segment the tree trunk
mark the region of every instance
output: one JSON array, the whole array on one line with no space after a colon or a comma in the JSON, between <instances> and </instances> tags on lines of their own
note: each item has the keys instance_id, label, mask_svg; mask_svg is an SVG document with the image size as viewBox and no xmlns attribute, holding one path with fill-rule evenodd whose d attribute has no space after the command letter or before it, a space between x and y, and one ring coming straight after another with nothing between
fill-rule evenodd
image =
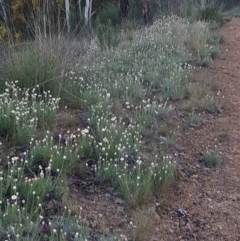
<instances>
[{"instance_id":1,"label":"tree trunk","mask_svg":"<svg viewBox=\"0 0 240 241\"><path fill-rule=\"evenodd\" d=\"M81 20L81 0L74 0L75 13L76 21Z\"/></svg>"},{"instance_id":2,"label":"tree trunk","mask_svg":"<svg viewBox=\"0 0 240 241\"><path fill-rule=\"evenodd\" d=\"M149 24L150 20L150 7L149 0L143 0L141 1L142 5L142 10L143 20L145 25Z\"/></svg>"},{"instance_id":3,"label":"tree trunk","mask_svg":"<svg viewBox=\"0 0 240 241\"><path fill-rule=\"evenodd\" d=\"M93 0L90 0L89 10L88 15L89 13L89 25L91 28L91 24L92 10L92 6Z\"/></svg>"},{"instance_id":4,"label":"tree trunk","mask_svg":"<svg viewBox=\"0 0 240 241\"><path fill-rule=\"evenodd\" d=\"M90 26L91 28L91 24L92 10L92 6L93 0L86 0L85 5L85 15L84 13L85 19L85 24Z\"/></svg>"},{"instance_id":5,"label":"tree trunk","mask_svg":"<svg viewBox=\"0 0 240 241\"><path fill-rule=\"evenodd\" d=\"M120 0L120 16L122 19L127 17L128 14L129 0Z\"/></svg>"},{"instance_id":6,"label":"tree trunk","mask_svg":"<svg viewBox=\"0 0 240 241\"><path fill-rule=\"evenodd\" d=\"M89 21L89 13L88 15L89 11L89 4L90 4L89 0L86 0L85 7L85 16L84 14L85 18L85 24L87 25Z\"/></svg>"},{"instance_id":7,"label":"tree trunk","mask_svg":"<svg viewBox=\"0 0 240 241\"><path fill-rule=\"evenodd\" d=\"M67 29L69 35L70 33L70 7L69 0L65 0L65 5L66 17Z\"/></svg>"},{"instance_id":8,"label":"tree trunk","mask_svg":"<svg viewBox=\"0 0 240 241\"><path fill-rule=\"evenodd\" d=\"M80 17L80 21L81 19L82 12L81 9L81 0L78 0L78 5Z\"/></svg>"}]
</instances>

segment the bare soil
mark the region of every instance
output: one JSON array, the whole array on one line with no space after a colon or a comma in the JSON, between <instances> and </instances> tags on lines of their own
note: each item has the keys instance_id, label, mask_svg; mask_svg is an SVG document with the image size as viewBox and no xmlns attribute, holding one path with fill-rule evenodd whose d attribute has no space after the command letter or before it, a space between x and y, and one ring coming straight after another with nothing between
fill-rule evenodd
<instances>
[{"instance_id":1,"label":"bare soil","mask_svg":"<svg viewBox=\"0 0 240 241\"><path fill-rule=\"evenodd\" d=\"M144 208L151 212L152 225L146 240L151 241L182 241L186 240L197 241L211 240L222 241L240 241L240 81L240 18L234 18L222 27L220 31L224 38L221 57L211 63L210 67L201 69L202 74L206 81L217 80L220 90L219 101L222 107L221 112L214 115L206 114L204 123L198 128L184 128L179 135L175 153L178 170L177 180L172 185L167 202L158 208L156 206L156 199L148 203ZM119 198L110 186L95 183L81 182L73 188L70 202L72 206L77 205L76 210L80 204L82 208L82 219L92 229L91 240L99 240L99 235L117 232L131 238L132 228L129 222L134 221L133 210L128 209L123 200ZM222 163L216 168L207 168L202 161L204 152L213 149L217 147L221 153Z\"/></svg>"}]
</instances>

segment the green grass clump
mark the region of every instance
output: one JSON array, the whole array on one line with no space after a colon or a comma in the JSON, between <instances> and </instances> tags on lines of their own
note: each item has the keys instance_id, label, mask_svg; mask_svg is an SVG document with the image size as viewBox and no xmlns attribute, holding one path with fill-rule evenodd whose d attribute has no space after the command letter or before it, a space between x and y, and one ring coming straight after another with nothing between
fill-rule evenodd
<instances>
[{"instance_id":1,"label":"green grass clump","mask_svg":"<svg viewBox=\"0 0 240 241\"><path fill-rule=\"evenodd\" d=\"M108 22L114 27L115 27L120 23L120 19L119 10L117 6L115 4L111 3L103 7L102 8L99 12L97 16L99 23L104 25L105 24Z\"/></svg>"},{"instance_id":2,"label":"green grass clump","mask_svg":"<svg viewBox=\"0 0 240 241\"><path fill-rule=\"evenodd\" d=\"M233 17L240 17L240 6L234 6L227 11L227 15Z\"/></svg>"},{"instance_id":3,"label":"green grass clump","mask_svg":"<svg viewBox=\"0 0 240 241\"><path fill-rule=\"evenodd\" d=\"M207 8L200 10L199 15L199 19L202 21L214 21L220 25L221 27L223 23L223 17L218 10L219 9L213 8L211 8L207 7Z\"/></svg>"},{"instance_id":4,"label":"green grass clump","mask_svg":"<svg viewBox=\"0 0 240 241\"><path fill-rule=\"evenodd\" d=\"M190 21L205 21L215 23L219 26L218 27L222 25L223 23L223 17L222 12L226 5L226 1L213 0L211 1L192 0L185 2L185 1L181 4L180 11L179 11L181 16L187 17Z\"/></svg>"},{"instance_id":5,"label":"green grass clump","mask_svg":"<svg viewBox=\"0 0 240 241\"><path fill-rule=\"evenodd\" d=\"M196 113L191 113L189 123L190 121L190 125L194 126L198 126L203 123L203 119L201 115Z\"/></svg>"},{"instance_id":6,"label":"green grass clump","mask_svg":"<svg viewBox=\"0 0 240 241\"><path fill-rule=\"evenodd\" d=\"M10 240L50 240L55 240L61 237L62 240L66 240L66 235L76 237L83 241L87 236L87 229L79 221L77 216L71 216L71 210L68 210L61 202L61 197L62 193L57 194L57 190L61 189L64 193L64 183L57 180L61 178L61 172L57 173L57 175L53 176L50 170L39 165L38 172L35 174L29 169L28 154L27 152L20 158L16 156L11 158L8 157L8 168L6 173L1 170L0 173L0 203L1 201L0 220L1 228L0 233L0 237ZM49 220L51 216L51 223Z\"/></svg>"},{"instance_id":7,"label":"green grass clump","mask_svg":"<svg viewBox=\"0 0 240 241\"><path fill-rule=\"evenodd\" d=\"M156 170L154 173L153 177L152 190L154 194L157 198L162 197L160 196L165 195L169 188L170 183L174 180L175 176L175 167L172 161L170 156L164 156L163 159L163 164L157 166Z\"/></svg>"},{"instance_id":8,"label":"green grass clump","mask_svg":"<svg viewBox=\"0 0 240 241\"><path fill-rule=\"evenodd\" d=\"M102 50L110 50L116 48L119 44L120 41L118 32L117 31L112 24L110 20L107 20L107 22L103 24L99 21L96 21L97 25L96 26L96 34L98 41L98 43Z\"/></svg>"},{"instance_id":9,"label":"green grass clump","mask_svg":"<svg viewBox=\"0 0 240 241\"><path fill-rule=\"evenodd\" d=\"M206 102L206 111L213 114L215 113L219 113L221 110L221 104L220 106L219 102L217 98L208 98Z\"/></svg>"},{"instance_id":10,"label":"green grass clump","mask_svg":"<svg viewBox=\"0 0 240 241\"><path fill-rule=\"evenodd\" d=\"M149 167L145 166L141 159L134 160L134 159L128 162L128 157L126 154L125 158L121 158L117 160L104 160L107 164L101 170L97 169L96 170L100 175L101 177L105 177L105 180L110 180L121 196L123 196L129 206L135 208L144 204L148 199L150 197L154 195L158 197L164 192L168 189L169 185L173 180L175 176L175 168L172 162L170 160L164 164L152 163Z\"/></svg>"},{"instance_id":11,"label":"green grass clump","mask_svg":"<svg viewBox=\"0 0 240 241\"><path fill-rule=\"evenodd\" d=\"M219 165L221 161L221 159L219 151L216 148L215 150L209 153L205 153L203 156L205 164L208 167L215 167Z\"/></svg>"},{"instance_id":12,"label":"green grass clump","mask_svg":"<svg viewBox=\"0 0 240 241\"><path fill-rule=\"evenodd\" d=\"M68 137L59 135L59 142L54 142L53 138L46 134L45 138L41 141L35 141L35 143L32 143L33 147L29 153L29 159L28 163L31 170L36 173L39 169L39 165L44 168L50 168L50 172L51 171L55 173L61 173L64 177L68 173L70 173L74 166L78 155L80 152L80 146L76 146L74 141L72 140L73 136L71 135Z\"/></svg>"},{"instance_id":13,"label":"green grass clump","mask_svg":"<svg viewBox=\"0 0 240 241\"><path fill-rule=\"evenodd\" d=\"M18 80L18 86L21 88L36 88L38 85L42 93L44 91L50 91L55 97L59 94L64 71L67 67L67 64L69 53L64 45L64 41L62 38L61 41L50 39L40 39L42 40L37 40L16 46L10 47L6 50L6 54L0 74L0 84L1 90L3 90L5 81L6 82L14 81Z\"/></svg>"}]
</instances>

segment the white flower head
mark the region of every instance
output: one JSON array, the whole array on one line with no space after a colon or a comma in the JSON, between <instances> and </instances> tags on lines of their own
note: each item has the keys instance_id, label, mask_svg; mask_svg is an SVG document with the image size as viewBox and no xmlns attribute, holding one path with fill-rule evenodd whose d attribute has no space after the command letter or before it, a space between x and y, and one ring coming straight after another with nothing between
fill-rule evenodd
<instances>
[{"instance_id":1,"label":"white flower head","mask_svg":"<svg viewBox=\"0 0 240 241\"><path fill-rule=\"evenodd\" d=\"M89 133L89 130L87 128L81 131L82 135L85 135Z\"/></svg>"},{"instance_id":2,"label":"white flower head","mask_svg":"<svg viewBox=\"0 0 240 241\"><path fill-rule=\"evenodd\" d=\"M12 200L16 200L17 198L17 196L16 195L12 195L11 198Z\"/></svg>"},{"instance_id":3,"label":"white flower head","mask_svg":"<svg viewBox=\"0 0 240 241\"><path fill-rule=\"evenodd\" d=\"M105 137L104 136L103 142L108 143L109 143L108 139Z\"/></svg>"}]
</instances>

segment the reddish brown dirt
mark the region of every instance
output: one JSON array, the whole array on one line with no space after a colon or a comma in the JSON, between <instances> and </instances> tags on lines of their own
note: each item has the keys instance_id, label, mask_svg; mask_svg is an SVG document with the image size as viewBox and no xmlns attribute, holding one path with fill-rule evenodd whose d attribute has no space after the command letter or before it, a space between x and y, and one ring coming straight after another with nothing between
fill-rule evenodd
<instances>
[{"instance_id":1,"label":"reddish brown dirt","mask_svg":"<svg viewBox=\"0 0 240 241\"><path fill-rule=\"evenodd\" d=\"M226 241L236 241L240 240L240 86L239 82L240 78L240 19L235 19L226 23L220 31L223 36L225 41L222 47L223 51L221 57L212 63L210 67L202 70L208 80L218 77L221 91L220 100L222 107L222 112L216 116L207 116L206 122L199 130L187 130L180 139L177 147L178 151L186 154L186 158L178 158L179 165L181 169L179 181L177 180L166 211L159 220L155 220L155 227L153 228L151 240L161 241L192 240L201 241L205 240ZM215 145L221 151L222 163L217 169L208 169L199 161L201 154L208 149L213 149ZM177 212L180 208L186 210L186 217L179 217Z\"/></svg>"}]
</instances>

